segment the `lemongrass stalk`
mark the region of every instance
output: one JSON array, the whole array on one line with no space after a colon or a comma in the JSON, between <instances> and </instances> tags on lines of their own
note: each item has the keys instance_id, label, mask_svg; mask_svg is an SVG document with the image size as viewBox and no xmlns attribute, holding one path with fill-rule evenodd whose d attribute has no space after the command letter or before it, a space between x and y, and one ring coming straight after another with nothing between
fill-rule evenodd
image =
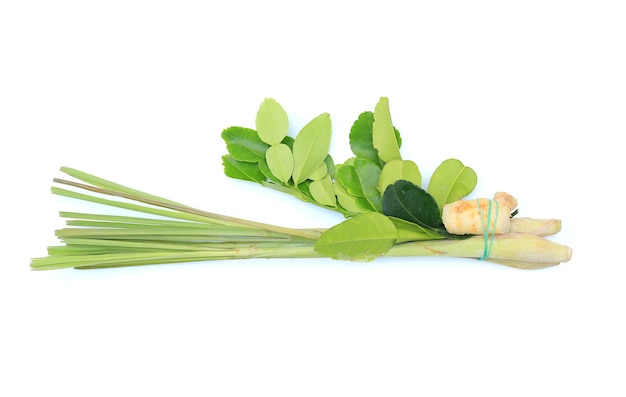
<instances>
[{"instance_id":1,"label":"lemongrass stalk","mask_svg":"<svg viewBox=\"0 0 626 397\"><path fill-rule=\"evenodd\" d=\"M527 270L533 270L542 269L548 267L556 266L560 264L560 262L531 262L515 260L497 260L487 259L485 261L516 268Z\"/></svg>"},{"instance_id":2,"label":"lemongrass stalk","mask_svg":"<svg viewBox=\"0 0 626 397\"><path fill-rule=\"evenodd\" d=\"M79 170L68 167L61 167L61 171L80 180L101 188L113 191L123 192L134 196L147 198L166 203L178 205L184 205L174 201L134 189L96 176Z\"/></svg>"},{"instance_id":3,"label":"lemongrass stalk","mask_svg":"<svg viewBox=\"0 0 626 397\"><path fill-rule=\"evenodd\" d=\"M557 219L538 219L519 217L515 217L511 219L511 228L510 233L517 233L532 234L540 236L549 236L558 233L561 229L561 220Z\"/></svg>"},{"instance_id":4,"label":"lemongrass stalk","mask_svg":"<svg viewBox=\"0 0 626 397\"><path fill-rule=\"evenodd\" d=\"M153 236L172 236L170 237L183 236L199 239L203 238L210 239L213 237L221 237L254 238L259 237L264 239L268 239L288 241L291 240L288 235L270 232L266 230L255 230L224 227L217 229L190 228L172 227L162 227L140 228L132 227L130 228L66 228L55 231L56 236L61 238L75 236L86 237L131 238L137 236L137 238Z\"/></svg>"},{"instance_id":5,"label":"lemongrass stalk","mask_svg":"<svg viewBox=\"0 0 626 397\"><path fill-rule=\"evenodd\" d=\"M133 224L141 226L150 225L160 226L164 225L172 227L200 227L213 228L216 226L212 223L183 220L161 219L156 219L141 217L136 217L116 215L79 213L73 212L60 212L61 218L80 220L86 220L108 222L117 222L129 225Z\"/></svg>"},{"instance_id":6,"label":"lemongrass stalk","mask_svg":"<svg viewBox=\"0 0 626 397\"><path fill-rule=\"evenodd\" d=\"M270 248L251 245L237 248L182 252L167 252L163 251L155 252L121 253L94 255L52 256L34 259L31 263L32 270L49 270L71 268L81 269L94 268L102 268L149 265L233 259L268 258L308 258L321 257L315 251L312 244L300 246L290 247L278 247Z\"/></svg>"},{"instance_id":7,"label":"lemongrass stalk","mask_svg":"<svg viewBox=\"0 0 626 397\"><path fill-rule=\"evenodd\" d=\"M304 243L292 243L287 241L271 242L242 242L235 244L231 242L223 243L175 243L164 241L140 241L97 239L90 239L73 238L65 240L68 246L73 247L79 246L88 247L93 249L97 247L102 248L123 250L128 249L135 251L134 249L140 249L144 252L171 251L201 251L233 249L239 249L247 247L270 248L286 248L294 246L300 246Z\"/></svg>"},{"instance_id":8,"label":"lemongrass stalk","mask_svg":"<svg viewBox=\"0 0 626 397\"><path fill-rule=\"evenodd\" d=\"M65 189L53 188L54 193L78 199L160 216L171 219L150 219L126 216L85 214L66 212L61 216L75 219L67 221L68 225L82 227L57 230L56 234L66 245L62 247L49 247L49 257L32 259L31 268L38 270L72 268L82 269L252 258L307 258L322 257L314 250L314 243L325 229L295 229L260 223L199 210L132 189L71 169L63 170L98 186L55 179L56 182L105 195L115 196L143 203L148 206L91 196ZM540 237L553 234L560 230L560 221L514 218L513 225L515 233L494 236L488 257L484 259L486 240L481 235L458 240L450 239L408 242L395 244L385 256L474 258L525 269L535 269L558 264L570 260L572 249Z\"/></svg>"},{"instance_id":9,"label":"lemongrass stalk","mask_svg":"<svg viewBox=\"0 0 626 397\"><path fill-rule=\"evenodd\" d=\"M102 194L114 196L136 201L155 206L169 209L174 211L168 211L157 208L148 207L135 204L106 199L87 195L64 189L56 188L52 188L53 193L60 195L131 210L159 215L174 218L217 223L228 225L237 225L266 230L289 235L312 239L317 239L321 233L315 231L287 228L238 218L204 211L187 206L163 202L150 198L140 196L136 196L123 192L110 190L59 179L55 179L55 182L68 185Z\"/></svg>"},{"instance_id":10,"label":"lemongrass stalk","mask_svg":"<svg viewBox=\"0 0 626 397\"><path fill-rule=\"evenodd\" d=\"M91 255L55 256L34 259L31 265L36 270L71 268L99 268L202 261L257 258L317 258L322 257L314 249L313 244L305 244L298 246L287 246L265 247L252 245L231 248L183 252L155 252ZM550 241L540 236L521 234L508 234L495 237L488 261L523 268L534 269L549 266L568 261L571 257L572 251L569 247ZM395 245L384 255L390 257L446 257L479 259L483 256L485 243L482 237L477 236L462 240L434 240L403 243Z\"/></svg>"},{"instance_id":11,"label":"lemongrass stalk","mask_svg":"<svg viewBox=\"0 0 626 397\"><path fill-rule=\"evenodd\" d=\"M492 261L502 260L507 261L520 261L536 263L559 263L568 261L572 254L571 248L546 239L540 236L525 234L504 234L494 236L493 244L488 259ZM484 255L485 239L481 236L474 236L469 238L460 240L433 240L403 243L395 245L386 255L391 256L435 256L465 258L480 258Z\"/></svg>"}]
</instances>

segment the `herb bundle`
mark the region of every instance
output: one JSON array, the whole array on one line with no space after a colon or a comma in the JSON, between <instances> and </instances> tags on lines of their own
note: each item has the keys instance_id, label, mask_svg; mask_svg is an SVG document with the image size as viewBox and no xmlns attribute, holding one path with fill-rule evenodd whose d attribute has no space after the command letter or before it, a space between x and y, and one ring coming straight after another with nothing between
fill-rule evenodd
<instances>
[{"instance_id":1,"label":"herb bundle","mask_svg":"<svg viewBox=\"0 0 626 397\"><path fill-rule=\"evenodd\" d=\"M229 177L248 181L289 194L300 200L343 214L346 220L328 229L294 229L207 212L131 188L65 166L60 170L77 180L55 179L54 194L147 214L151 216L128 216L61 212L68 227L56 231L56 236L65 244L48 248L48 256L31 260L31 268L39 270L68 268L89 269L201 261L252 258L301 258L326 257L340 260L370 261L382 256L441 256L478 259L524 269L537 269L569 261L572 249L544 238L560 231L561 220L516 217L517 201L507 193L498 192L493 199L464 199L476 188L477 174L457 159L446 159L434 172L426 189L422 189L422 175L416 163L402 158L400 151L402 141L399 131L393 126L387 98L381 98L373 111L362 112L352 126L349 137L353 157L338 165L329 154L332 129L330 115L325 113L314 118L293 137L288 135L289 119L281 105L273 99L265 99L257 112L255 129L233 126L222 131L228 154L223 156L224 173Z\"/></svg>"}]
</instances>

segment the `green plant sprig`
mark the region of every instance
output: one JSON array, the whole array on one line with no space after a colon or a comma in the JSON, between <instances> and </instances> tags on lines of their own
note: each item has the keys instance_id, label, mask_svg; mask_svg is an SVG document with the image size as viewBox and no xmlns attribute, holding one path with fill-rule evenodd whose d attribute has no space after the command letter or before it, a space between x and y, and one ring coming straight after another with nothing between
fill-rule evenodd
<instances>
[{"instance_id":1,"label":"green plant sprig","mask_svg":"<svg viewBox=\"0 0 626 397\"><path fill-rule=\"evenodd\" d=\"M221 133L229 153L222 158L226 176L254 182L289 194L299 199L343 214L347 219L328 229L297 229L262 223L204 211L112 182L72 168L62 167L61 171L78 180L54 179L61 187L52 187L53 194L150 215L151 217L91 214L62 212L68 226L55 233L64 245L49 247L47 257L32 259L31 268L38 270L69 268L86 269L248 258L300 258L323 257L354 261L370 261L382 256L442 256L484 259L486 239L480 236L460 236L448 234L443 224L440 212L445 204L461 199L473 191L477 180L475 172L456 159L447 159L434 171L427 189L421 188L422 176L416 163L401 158L400 149L402 142L399 131L392 125L387 98L382 97L372 112L362 112L350 130L350 146L354 155L341 164L335 164L330 154L331 120L327 113L319 115L301 129L295 137L288 136L289 123L286 112L274 99L266 99L257 111L256 128L228 127ZM489 261L519 268L532 269L555 265L570 259L571 249L543 238L560 231L560 221L517 218L512 233L492 237Z\"/></svg>"},{"instance_id":2,"label":"green plant sprig","mask_svg":"<svg viewBox=\"0 0 626 397\"><path fill-rule=\"evenodd\" d=\"M404 231L394 223L395 229L386 220L393 219L374 212L352 218L330 229L294 229L243 220L202 211L137 191L129 193L123 188L93 186L88 181L109 182L85 173L77 174L75 169L63 167L61 171L79 176L85 183L77 183L55 178L56 183L106 196L120 197L128 201L114 200L53 187L53 193L106 206L152 215L148 217L61 212L61 216L67 220L67 227L56 231L56 235L65 245L48 247L48 256L33 259L30 267L35 270L48 270L69 268L92 269L221 260L256 258L312 258L327 257L318 249L319 241L343 252L345 257L337 258L358 261L368 261L380 256L377 252L390 246L384 256L415 256L479 258L484 245L482 237L476 236L461 240L437 239L411 242L410 232ZM554 221L533 220L522 224L515 235L496 236L493 253L489 261L519 268L532 269L555 265L569 259L571 249L540 237L558 232L559 227L553 227ZM365 232L343 240L334 240L335 233L324 234L332 229L336 231L345 227L352 228L348 222L358 222ZM330 241L322 241L323 235L330 236ZM383 228L378 227L377 222L382 222Z\"/></svg>"},{"instance_id":3,"label":"green plant sprig","mask_svg":"<svg viewBox=\"0 0 626 397\"><path fill-rule=\"evenodd\" d=\"M434 171L427 189L421 188L422 176L417 163L402 158L400 150L402 141L399 131L392 122L388 99L382 96L373 111L365 111L358 116L350 131L350 146L354 155L341 164L335 164L329 153L331 134L331 120L327 112L319 115L301 129L295 137L288 136L289 122L287 114L278 102L270 98L265 99L259 108L256 118L256 130L242 127L230 127L221 132L229 154L223 156L224 171L227 176L257 183L289 194L301 200L341 213L348 218L373 212L385 215L400 228L410 233L412 241L459 237L447 233L441 220L441 210L444 205L470 195L477 183L476 173L457 159L447 159Z\"/></svg>"}]
</instances>

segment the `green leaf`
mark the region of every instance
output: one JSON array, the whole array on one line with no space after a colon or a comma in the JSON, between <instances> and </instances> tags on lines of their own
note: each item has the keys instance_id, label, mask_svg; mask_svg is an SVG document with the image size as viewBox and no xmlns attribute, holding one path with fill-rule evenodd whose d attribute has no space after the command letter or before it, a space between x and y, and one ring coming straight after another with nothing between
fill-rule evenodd
<instances>
[{"instance_id":1,"label":"green leaf","mask_svg":"<svg viewBox=\"0 0 626 397\"><path fill-rule=\"evenodd\" d=\"M287 145L283 144L277 144L269 147L265 154L268 166L273 175L285 184L287 184L292 175L293 167L293 156L291 151Z\"/></svg>"},{"instance_id":2,"label":"green leaf","mask_svg":"<svg viewBox=\"0 0 626 397\"><path fill-rule=\"evenodd\" d=\"M328 155L327 155L324 161L324 162L326 166L327 172L334 180L335 174L335 166L334 161L330 154Z\"/></svg>"},{"instance_id":3,"label":"green leaf","mask_svg":"<svg viewBox=\"0 0 626 397\"><path fill-rule=\"evenodd\" d=\"M381 161L378 155L378 151L374 148L372 140L372 127L374 119L374 115L373 112L368 111L360 114L358 118L354 123L350 131L349 140L351 149L355 156L368 159L377 164L381 164Z\"/></svg>"},{"instance_id":4,"label":"green leaf","mask_svg":"<svg viewBox=\"0 0 626 397\"><path fill-rule=\"evenodd\" d=\"M333 188L333 184L331 179L329 175L327 175L323 178L318 180L314 180L310 183L309 187L309 191L313 199L320 204L331 207L336 207L336 199Z\"/></svg>"},{"instance_id":5,"label":"green leaf","mask_svg":"<svg viewBox=\"0 0 626 397\"><path fill-rule=\"evenodd\" d=\"M433 196L437 203L440 211L444 205L461 199L469 195L474 189L477 183L477 175L472 169L463 165L462 162L456 159L447 159L435 170L430 180L428 188L428 192Z\"/></svg>"},{"instance_id":6,"label":"green leaf","mask_svg":"<svg viewBox=\"0 0 626 397\"><path fill-rule=\"evenodd\" d=\"M326 164L326 162L322 162L318 168L310 174L308 179L315 180L319 180L323 178L328 175L328 170Z\"/></svg>"},{"instance_id":7,"label":"green leaf","mask_svg":"<svg viewBox=\"0 0 626 397\"><path fill-rule=\"evenodd\" d=\"M338 181L333 184L333 189L335 194L337 198L337 201L342 208L349 212L356 213L361 213L365 211L356 203L357 198L349 193Z\"/></svg>"},{"instance_id":8,"label":"green leaf","mask_svg":"<svg viewBox=\"0 0 626 397\"><path fill-rule=\"evenodd\" d=\"M260 106L256 116L256 129L261 140L270 145L275 145L280 143L287 134L289 126L288 116L280 104L271 98L266 98Z\"/></svg>"},{"instance_id":9,"label":"green leaf","mask_svg":"<svg viewBox=\"0 0 626 397\"><path fill-rule=\"evenodd\" d=\"M296 137L293 146L294 168L292 175L295 185L305 180L317 169L327 156L329 151L332 131L330 115L327 113L323 113L315 118L302 128Z\"/></svg>"},{"instance_id":10,"label":"green leaf","mask_svg":"<svg viewBox=\"0 0 626 397\"><path fill-rule=\"evenodd\" d=\"M373 131L374 113L370 111L367 111L360 114L358 118L354 123L350 131L349 137L351 149L355 156L368 159L382 166L384 162L379 158L378 151L373 145ZM394 134L397 144L399 148L401 144L401 139L399 131L394 126Z\"/></svg>"},{"instance_id":11,"label":"green leaf","mask_svg":"<svg viewBox=\"0 0 626 397\"><path fill-rule=\"evenodd\" d=\"M325 231L316 242L314 246L315 251L322 255L335 259L365 262L373 260L389 251L397 241L397 231L392 221L387 217L379 213L372 212L355 216Z\"/></svg>"},{"instance_id":12,"label":"green leaf","mask_svg":"<svg viewBox=\"0 0 626 397\"><path fill-rule=\"evenodd\" d=\"M265 175L260 171L259 166L255 163L239 161L228 155L222 157L225 174L229 177L248 181L257 182L259 183L266 180Z\"/></svg>"},{"instance_id":13,"label":"green leaf","mask_svg":"<svg viewBox=\"0 0 626 397\"><path fill-rule=\"evenodd\" d=\"M387 162L401 159L398 141L396 139L389 109L388 98L382 97L375 107L374 118L372 129L373 146L377 149L378 155L382 161Z\"/></svg>"},{"instance_id":14,"label":"green leaf","mask_svg":"<svg viewBox=\"0 0 626 397\"><path fill-rule=\"evenodd\" d=\"M287 145L293 153L293 150L294 138L290 136L285 136L281 143Z\"/></svg>"},{"instance_id":15,"label":"green leaf","mask_svg":"<svg viewBox=\"0 0 626 397\"><path fill-rule=\"evenodd\" d=\"M393 217L388 217L394 224L398 232L398 238L397 243L413 241L419 241L439 239L443 239L443 236L432 229L423 227L415 223Z\"/></svg>"},{"instance_id":16,"label":"green leaf","mask_svg":"<svg viewBox=\"0 0 626 397\"><path fill-rule=\"evenodd\" d=\"M356 204L361 208L362 212L382 212L382 199L380 195L377 195L366 198L356 197Z\"/></svg>"},{"instance_id":17,"label":"green leaf","mask_svg":"<svg viewBox=\"0 0 626 397\"><path fill-rule=\"evenodd\" d=\"M379 166L371 161L364 158L355 158L348 161L339 167L336 172L336 184L340 184L344 187L346 192L354 196L354 203L362 210L358 212L382 211L381 199L381 195L378 189L378 182L381 170Z\"/></svg>"},{"instance_id":18,"label":"green leaf","mask_svg":"<svg viewBox=\"0 0 626 397\"><path fill-rule=\"evenodd\" d=\"M409 181L400 180L386 188L382 201L382 210L385 215L402 219L412 222L424 227L436 229L443 228L440 211L434 198L423 189Z\"/></svg>"},{"instance_id":19,"label":"green leaf","mask_svg":"<svg viewBox=\"0 0 626 397\"><path fill-rule=\"evenodd\" d=\"M282 183L271 171L267 163L267 159L263 159L257 163L258 166L260 171L264 174L267 179L268 180L274 182L278 184L282 184Z\"/></svg>"},{"instance_id":20,"label":"green leaf","mask_svg":"<svg viewBox=\"0 0 626 397\"><path fill-rule=\"evenodd\" d=\"M336 170L336 178L346 189L349 193L355 196L365 198L371 197L379 194L378 189L378 185L381 169L377 164L364 158L356 158L351 163L352 165L344 164Z\"/></svg>"},{"instance_id":21,"label":"green leaf","mask_svg":"<svg viewBox=\"0 0 626 397\"><path fill-rule=\"evenodd\" d=\"M305 201L315 201L310 192L310 184L313 182L310 180L306 180L306 181L299 183L296 187L296 188L304 198Z\"/></svg>"},{"instance_id":22,"label":"green leaf","mask_svg":"<svg viewBox=\"0 0 626 397\"><path fill-rule=\"evenodd\" d=\"M406 180L411 182L418 186L420 186L422 182L422 177L417 164L409 160L393 160L387 163L386 163L381 172L379 180L379 192L384 192L387 187L398 180Z\"/></svg>"},{"instance_id":23,"label":"green leaf","mask_svg":"<svg viewBox=\"0 0 626 397\"><path fill-rule=\"evenodd\" d=\"M221 135L223 139L226 143L228 152L235 160L249 162L257 162L264 158L267 149L269 145L262 141L259 137L256 131L248 128L234 126L224 130Z\"/></svg>"}]
</instances>

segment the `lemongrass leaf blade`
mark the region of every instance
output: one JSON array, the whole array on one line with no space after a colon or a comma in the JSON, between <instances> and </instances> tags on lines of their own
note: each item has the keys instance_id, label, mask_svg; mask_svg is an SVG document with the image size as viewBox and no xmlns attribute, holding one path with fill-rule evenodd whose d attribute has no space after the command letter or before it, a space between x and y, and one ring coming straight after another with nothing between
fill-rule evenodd
<instances>
[{"instance_id":1,"label":"lemongrass leaf blade","mask_svg":"<svg viewBox=\"0 0 626 397\"><path fill-rule=\"evenodd\" d=\"M141 197L177 205L183 205L176 202L162 197L151 194L125 186L93 175L70 167L61 167L61 171L75 178L92 185L110 190L134 195L135 196Z\"/></svg>"}]
</instances>

